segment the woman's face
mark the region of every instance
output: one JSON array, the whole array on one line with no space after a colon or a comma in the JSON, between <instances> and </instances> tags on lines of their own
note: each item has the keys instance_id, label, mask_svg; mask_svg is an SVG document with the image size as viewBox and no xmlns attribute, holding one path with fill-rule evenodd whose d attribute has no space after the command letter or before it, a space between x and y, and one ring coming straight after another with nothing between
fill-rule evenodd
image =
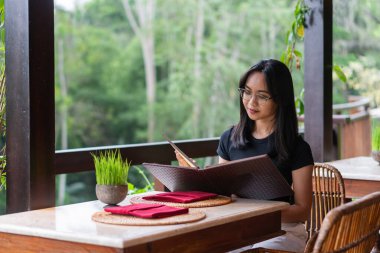
<instances>
[{"instance_id":1,"label":"woman's face","mask_svg":"<svg viewBox=\"0 0 380 253\"><path fill-rule=\"evenodd\" d=\"M277 108L277 104L273 100L268 90L264 74L260 72L254 72L249 76L245 85L242 97L242 101L246 111L250 119L257 121L261 120L263 121L274 122L276 112Z\"/></svg>"}]
</instances>

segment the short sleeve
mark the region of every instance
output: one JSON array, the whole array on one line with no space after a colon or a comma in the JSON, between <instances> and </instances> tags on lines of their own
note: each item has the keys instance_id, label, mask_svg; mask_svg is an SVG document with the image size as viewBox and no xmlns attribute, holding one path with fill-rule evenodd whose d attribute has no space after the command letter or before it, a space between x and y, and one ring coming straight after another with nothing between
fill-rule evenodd
<instances>
[{"instance_id":1,"label":"short sleeve","mask_svg":"<svg viewBox=\"0 0 380 253\"><path fill-rule=\"evenodd\" d=\"M222 134L220 138L219 143L217 150L217 154L222 158L229 161L231 160L230 157L229 153L230 145L230 140L232 129L232 128L228 130L227 130Z\"/></svg>"},{"instance_id":2,"label":"short sleeve","mask_svg":"<svg viewBox=\"0 0 380 253\"><path fill-rule=\"evenodd\" d=\"M314 160L313 158L311 149L309 144L300 136L297 139L296 145L293 154L292 152L291 165L291 171L296 170L309 165L314 165Z\"/></svg>"}]
</instances>

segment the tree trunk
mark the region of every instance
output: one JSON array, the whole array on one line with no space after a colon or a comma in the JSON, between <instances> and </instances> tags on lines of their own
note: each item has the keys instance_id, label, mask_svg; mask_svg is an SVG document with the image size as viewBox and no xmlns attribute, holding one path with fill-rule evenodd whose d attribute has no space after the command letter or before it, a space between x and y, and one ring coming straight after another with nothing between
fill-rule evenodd
<instances>
[{"instance_id":1,"label":"tree trunk","mask_svg":"<svg viewBox=\"0 0 380 253\"><path fill-rule=\"evenodd\" d=\"M155 119L154 107L156 98L156 79L154 41L153 21L155 10L155 5L154 0L142 0L136 1L136 12L138 19L138 23L129 4L129 0L124 0L123 3L126 16L134 32L138 37L140 41L142 49L145 71L146 89L147 109L148 107L147 120L148 127L147 134L147 141L151 143L154 139Z\"/></svg>"},{"instance_id":2,"label":"tree trunk","mask_svg":"<svg viewBox=\"0 0 380 253\"><path fill-rule=\"evenodd\" d=\"M201 106L201 95L202 95L200 91L202 90L201 83L202 71L201 69L202 65L201 52L203 44L204 24L204 0L198 0L198 8L196 24L195 35L195 44L194 67L194 78L193 93L194 101L192 117L193 119L192 124L193 122L193 137L196 138L202 137L200 135L200 128Z\"/></svg>"}]
</instances>

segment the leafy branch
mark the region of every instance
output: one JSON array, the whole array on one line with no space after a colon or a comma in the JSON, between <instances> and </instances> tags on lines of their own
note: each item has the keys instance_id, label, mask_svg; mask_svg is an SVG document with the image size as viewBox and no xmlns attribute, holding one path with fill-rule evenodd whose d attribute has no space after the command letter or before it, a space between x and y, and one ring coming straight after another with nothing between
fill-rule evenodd
<instances>
[{"instance_id":1,"label":"leafy branch","mask_svg":"<svg viewBox=\"0 0 380 253\"><path fill-rule=\"evenodd\" d=\"M294 58L296 61L296 67L299 71L301 66L300 64L300 60L302 57L302 53L296 49L296 44L303 41L305 28L307 28L305 20L305 16L309 10L309 7L306 6L304 0L298 0L298 1L295 7L294 14L294 20L292 23L291 28L287 31L286 38L286 49L283 53L281 57L281 61L286 64L292 72Z\"/></svg>"},{"instance_id":2,"label":"leafy branch","mask_svg":"<svg viewBox=\"0 0 380 253\"><path fill-rule=\"evenodd\" d=\"M280 60L289 67L290 72L292 72L294 59L296 62L296 69L301 71L301 61L303 54L298 50L296 48L297 43L303 42L305 29L307 29L306 16L311 9L306 5L304 0L298 0L294 10L294 20L292 23L291 28L287 31L286 38L286 50L282 54ZM297 110L298 115L304 115L304 89L302 89L299 95L295 97L295 102ZM347 84L347 79L345 74L342 70L340 66L334 64L333 69L339 79L345 84Z\"/></svg>"}]
</instances>

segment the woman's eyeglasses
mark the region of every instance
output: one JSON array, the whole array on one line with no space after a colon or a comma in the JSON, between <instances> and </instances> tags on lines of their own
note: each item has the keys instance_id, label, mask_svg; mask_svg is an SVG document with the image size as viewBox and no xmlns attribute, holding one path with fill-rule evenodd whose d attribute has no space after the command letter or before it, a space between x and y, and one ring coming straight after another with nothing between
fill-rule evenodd
<instances>
[{"instance_id":1,"label":"woman's eyeglasses","mask_svg":"<svg viewBox=\"0 0 380 253\"><path fill-rule=\"evenodd\" d=\"M254 96L254 101L255 101L260 105L264 105L268 100L272 99L271 97L258 93L254 94L248 90L247 90L243 88L238 88L238 90L242 99L246 101L248 101L252 99Z\"/></svg>"}]
</instances>

